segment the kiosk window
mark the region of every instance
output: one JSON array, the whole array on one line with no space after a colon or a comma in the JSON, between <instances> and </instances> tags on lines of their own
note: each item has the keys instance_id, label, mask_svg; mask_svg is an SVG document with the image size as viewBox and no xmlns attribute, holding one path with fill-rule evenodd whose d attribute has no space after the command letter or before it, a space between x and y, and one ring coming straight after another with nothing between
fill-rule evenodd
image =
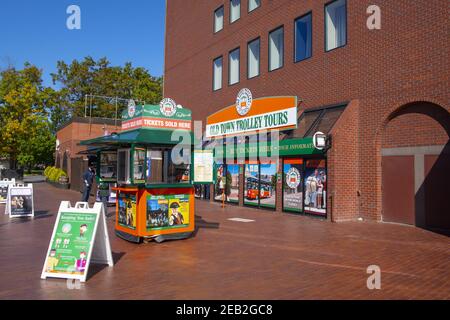
<instances>
[{"instance_id":1,"label":"kiosk window","mask_svg":"<svg viewBox=\"0 0 450 320\"><path fill-rule=\"evenodd\" d=\"M120 149L122 150L118 150L117 167L117 179L119 183L130 183L129 171L130 163L130 153L129 149Z\"/></svg>"},{"instance_id":2,"label":"kiosk window","mask_svg":"<svg viewBox=\"0 0 450 320\"><path fill-rule=\"evenodd\" d=\"M144 149L136 148L134 152L133 167L133 177L135 182L145 182L145 175L144 177L145 171L144 172L145 163L145 154L146 150Z\"/></svg>"},{"instance_id":3,"label":"kiosk window","mask_svg":"<svg viewBox=\"0 0 450 320\"><path fill-rule=\"evenodd\" d=\"M117 153L115 152L105 153L107 152L102 152L100 156L100 177L103 179L110 179L115 180L117 177Z\"/></svg>"},{"instance_id":4,"label":"kiosk window","mask_svg":"<svg viewBox=\"0 0 450 320\"><path fill-rule=\"evenodd\" d=\"M160 183L164 182L163 177L163 152L160 150L147 150L147 183Z\"/></svg>"},{"instance_id":5,"label":"kiosk window","mask_svg":"<svg viewBox=\"0 0 450 320\"><path fill-rule=\"evenodd\" d=\"M189 164L175 164L171 161L170 154L171 156L171 151L166 151L166 159L169 159L168 163L167 182L170 183L189 183L190 179L190 168Z\"/></svg>"}]
</instances>

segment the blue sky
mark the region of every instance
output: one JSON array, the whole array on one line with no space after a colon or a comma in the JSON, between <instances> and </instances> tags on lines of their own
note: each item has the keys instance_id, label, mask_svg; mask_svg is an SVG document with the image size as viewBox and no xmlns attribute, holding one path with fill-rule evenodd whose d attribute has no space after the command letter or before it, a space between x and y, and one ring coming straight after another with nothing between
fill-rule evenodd
<instances>
[{"instance_id":1,"label":"blue sky","mask_svg":"<svg viewBox=\"0 0 450 320\"><path fill-rule=\"evenodd\" d=\"M164 53L165 0L70 0L0 0L0 69L11 63L17 68L21 68L26 60L44 70L44 81L46 85L51 85L50 73L56 71L56 63L59 59L70 63L74 58L79 60L89 55L97 59L106 55L113 65L122 65L129 60L135 66L142 66L149 70L152 75L159 76L163 75ZM66 26L66 21L69 16L66 12L67 7L72 4L77 5L81 8L81 30L69 30Z\"/></svg>"}]
</instances>

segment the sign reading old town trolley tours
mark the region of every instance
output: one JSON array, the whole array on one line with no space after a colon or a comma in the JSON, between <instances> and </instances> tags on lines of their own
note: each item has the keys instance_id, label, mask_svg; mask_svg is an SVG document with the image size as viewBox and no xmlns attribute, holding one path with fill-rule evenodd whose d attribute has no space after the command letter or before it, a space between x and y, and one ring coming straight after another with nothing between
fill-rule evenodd
<instances>
[{"instance_id":1,"label":"sign reading old town trolley tours","mask_svg":"<svg viewBox=\"0 0 450 320\"><path fill-rule=\"evenodd\" d=\"M34 210L33 187L32 183L27 185L17 185L9 186L7 196L5 212L7 214L12 218L19 217L30 217L34 216Z\"/></svg>"},{"instance_id":2,"label":"sign reading old town trolley tours","mask_svg":"<svg viewBox=\"0 0 450 320\"><path fill-rule=\"evenodd\" d=\"M71 279L77 279L85 283L90 263L103 263L112 266L113 262L107 229L104 208L101 203L96 203L93 208L89 208L88 203L78 203L72 208L69 202L65 201L61 203L50 242L41 276L42 280L48 277Z\"/></svg>"},{"instance_id":3,"label":"sign reading old town trolley tours","mask_svg":"<svg viewBox=\"0 0 450 320\"><path fill-rule=\"evenodd\" d=\"M215 113L207 118L206 133L207 138L231 135L254 133L261 130L269 130L278 129L282 130L293 129L297 127L297 97L284 96L276 97L268 97L253 99L249 89L243 89L238 93L236 104Z\"/></svg>"}]
</instances>

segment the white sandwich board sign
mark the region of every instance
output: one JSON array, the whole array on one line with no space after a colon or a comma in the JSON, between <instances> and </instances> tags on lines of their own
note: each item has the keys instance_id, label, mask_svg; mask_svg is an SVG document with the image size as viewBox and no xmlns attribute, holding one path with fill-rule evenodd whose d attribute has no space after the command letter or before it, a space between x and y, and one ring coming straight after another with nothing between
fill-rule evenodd
<instances>
[{"instance_id":1,"label":"white sandwich board sign","mask_svg":"<svg viewBox=\"0 0 450 320\"><path fill-rule=\"evenodd\" d=\"M21 184L16 185L10 185L8 189L6 205L5 214L9 214L10 218L30 217L34 217L34 208L33 185L28 183L27 185Z\"/></svg>"},{"instance_id":2,"label":"white sandwich board sign","mask_svg":"<svg viewBox=\"0 0 450 320\"><path fill-rule=\"evenodd\" d=\"M0 180L0 204L6 204L7 200L7 197L9 186L14 185L15 185L16 182L14 178L10 180L8 179L6 179Z\"/></svg>"},{"instance_id":3,"label":"white sandwich board sign","mask_svg":"<svg viewBox=\"0 0 450 320\"><path fill-rule=\"evenodd\" d=\"M63 201L60 205L59 211L55 223L42 272L41 279L52 278L75 279L85 282L88 274L90 263L107 264L113 267L113 261L109 238L107 230L106 220L104 207L102 203L95 203L94 207L90 208L87 202L78 202L73 208L69 201Z\"/></svg>"}]
</instances>

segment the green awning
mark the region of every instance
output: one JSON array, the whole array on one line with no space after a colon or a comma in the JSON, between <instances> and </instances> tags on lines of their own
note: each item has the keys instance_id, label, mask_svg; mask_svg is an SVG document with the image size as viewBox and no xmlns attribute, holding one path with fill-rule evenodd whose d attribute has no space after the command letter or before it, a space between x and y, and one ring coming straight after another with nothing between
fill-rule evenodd
<instances>
[{"instance_id":1,"label":"green awning","mask_svg":"<svg viewBox=\"0 0 450 320\"><path fill-rule=\"evenodd\" d=\"M184 138L170 130L158 129L138 129L107 136L104 136L88 140L81 141L79 145L100 146L110 146L115 145L117 146L135 144L148 144L171 145L178 145ZM191 139L187 144L194 144L193 133L189 132Z\"/></svg>"}]
</instances>

